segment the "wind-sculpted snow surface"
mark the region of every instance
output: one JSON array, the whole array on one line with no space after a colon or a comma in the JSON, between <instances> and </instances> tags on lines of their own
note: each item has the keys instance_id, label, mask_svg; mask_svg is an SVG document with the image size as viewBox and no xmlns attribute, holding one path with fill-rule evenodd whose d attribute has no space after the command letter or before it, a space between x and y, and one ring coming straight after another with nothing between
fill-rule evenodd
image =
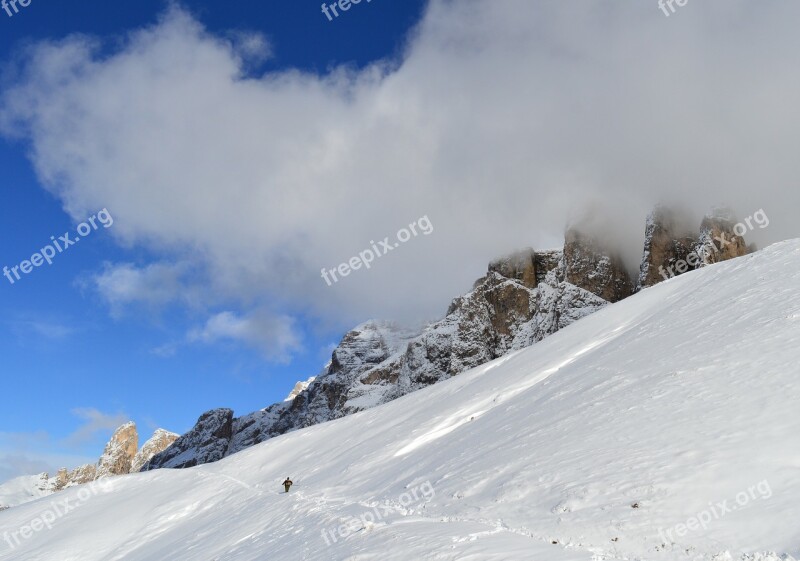
<instances>
[{"instance_id":1,"label":"wind-sculpted snow surface","mask_svg":"<svg viewBox=\"0 0 800 561\"><path fill-rule=\"evenodd\" d=\"M800 557L800 465L798 458L800 383L800 239L671 279L574 323L531 347L505 356L379 407L271 439L218 462L185 470L158 470L110 479L110 487L13 549L0 541L0 560L41 561L263 560L308 561L337 559L514 561L615 560L670 561L787 561ZM17 531L52 507L47 497L0 513L0 537ZM402 499L425 484L433 491L423 499ZM289 474L296 485L284 495L279 483ZM79 487L59 495L75 498Z\"/></svg>"}]
</instances>

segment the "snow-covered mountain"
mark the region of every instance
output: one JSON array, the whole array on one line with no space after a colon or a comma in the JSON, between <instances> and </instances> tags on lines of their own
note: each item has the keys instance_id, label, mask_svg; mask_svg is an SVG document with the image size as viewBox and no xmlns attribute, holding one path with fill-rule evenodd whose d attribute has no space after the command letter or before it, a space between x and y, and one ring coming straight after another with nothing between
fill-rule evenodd
<instances>
[{"instance_id":1,"label":"snow-covered mountain","mask_svg":"<svg viewBox=\"0 0 800 561\"><path fill-rule=\"evenodd\" d=\"M188 561L323 560L338 559L519 561L614 560L670 561L791 560L800 558L800 454L798 450L800 386L800 239L777 244L757 253L679 276L603 309L537 343L380 406L268 440L214 463L183 470L157 470L109 479L103 490L66 489L60 496L74 507L64 514L48 497L0 513L0 560L29 561ZM283 493L279 483L288 475L296 482L290 494Z\"/></svg>"},{"instance_id":2,"label":"snow-covered mountain","mask_svg":"<svg viewBox=\"0 0 800 561\"><path fill-rule=\"evenodd\" d=\"M538 253L527 250L490 264L488 274L476 282L472 291L454 300L443 319L429 326L421 333L410 332L390 322L369 321L348 332L334 351L329 366L292 400L279 403L236 419L230 409L217 409L204 413L193 428L162 453L155 456L144 469L187 467L218 460L275 436L345 416L367 409L451 377L514 350L528 346L576 320L604 307L609 303L589 291L564 281L568 261L561 252ZM548 264L550 270L536 270L536 262Z\"/></svg>"},{"instance_id":3,"label":"snow-covered mountain","mask_svg":"<svg viewBox=\"0 0 800 561\"><path fill-rule=\"evenodd\" d=\"M346 333L325 370L307 383L300 382L287 400L238 418L226 407L204 413L193 428L162 453L155 456L143 469L187 467L215 461L276 436L365 410L446 379L518 349L525 348L605 306L664 280L658 273L661 266L670 267L692 249L715 244L715 237L724 234L736 244L713 254L718 262L747 253L743 239L733 234L733 220L716 212L706 217L693 235L679 221L680 213L659 206L648 218L640 279L635 283L618 254L601 240L574 227L566 231L564 249L545 251L524 250L490 263L487 274L476 281L471 292L452 301L444 318L418 333L409 332L392 323L369 321Z\"/></svg>"},{"instance_id":4,"label":"snow-covered mountain","mask_svg":"<svg viewBox=\"0 0 800 561\"><path fill-rule=\"evenodd\" d=\"M105 447L103 453L96 464L86 464L71 470L62 467L53 477L46 473L15 478L0 485L0 510L10 507L75 486L110 477L136 472L154 456L169 447L180 436L163 429L157 429L149 440L139 450L138 445L138 433L135 423L129 422L117 428Z\"/></svg>"}]
</instances>

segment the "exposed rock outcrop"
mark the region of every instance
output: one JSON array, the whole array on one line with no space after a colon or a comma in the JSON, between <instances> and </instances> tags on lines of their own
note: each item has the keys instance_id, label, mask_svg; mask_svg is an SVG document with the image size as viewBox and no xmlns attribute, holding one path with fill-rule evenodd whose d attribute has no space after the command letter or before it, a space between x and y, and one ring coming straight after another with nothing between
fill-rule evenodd
<instances>
[{"instance_id":1,"label":"exposed rock outcrop","mask_svg":"<svg viewBox=\"0 0 800 561\"><path fill-rule=\"evenodd\" d=\"M305 381L300 381L296 383L296 384L287 397L284 401L292 401L301 393L308 388L309 385L314 381L316 377L314 376Z\"/></svg>"},{"instance_id":2,"label":"exposed rock outcrop","mask_svg":"<svg viewBox=\"0 0 800 561\"><path fill-rule=\"evenodd\" d=\"M503 277L520 281L524 287L535 288L540 280L537 278L535 253L533 249L528 248L497 260L490 263L488 269L489 273L497 273Z\"/></svg>"},{"instance_id":3,"label":"exposed rock outcrop","mask_svg":"<svg viewBox=\"0 0 800 561\"><path fill-rule=\"evenodd\" d=\"M698 267L728 260L746 255L751 252L743 237L734 233L735 220L730 212L723 209L705 217L702 221L698 238L698 242L695 247L695 252L700 256L702 261Z\"/></svg>"},{"instance_id":4,"label":"exposed rock outcrop","mask_svg":"<svg viewBox=\"0 0 800 561\"><path fill-rule=\"evenodd\" d=\"M97 466L96 478L100 478L130 473L133 460L136 455L138 448L138 434L135 423L130 422L123 425L116 430L107 444L102 455L99 460Z\"/></svg>"},{"instance_id":5,"label":"exposed rock outcrop","mask_svg":"<svg viewBox=\"0 0 800 561\"><path fill-rule=\"evenodd\" d=\"M60 469L57 473L55 478L52 483L54 491L58 491L71 486L83 484L97 479L97 466L94 464L86 464L69 471L65 468Z\"/></svg>"},{"instance_id":6,"label":"exposed rock outcrop","mask_svg":"<svg viewBox=\"0 0 800 561\"><path fill-rule=\"evenodd\" d=\"M692 229L689 217L685 213L659 205L649 216L646 223L644 251L636 289L640 290L654 285L671 277L712 264L748 254L750 250L742 237L734 233L735 220L729 210L718 209L703 218L699 229Z\"/></svg>"},{"instance_id":7,"label":"exposed rock outcrop","mask_svg":"<svg viewBox=\"0 0 800 561\"><path fill-rule=\"evenodd\" d=\"M233 410L221 408L209 411L201 415L196 424L189 432L181 436L163 451L155 455L143 466L142 472L156 467L171 467L180 468L191 467L200 463L214 462L224 457L232 436L233 418Z\"/></svg>"},{"instance_id":8,"label":"exposed rock outcrop","mask_svg":"<svg viewBox=\"0 0 800 561\"><path fill-rule=\"evenodd\" d=\"M135 455L131 464L130 473L138 472L148 462L152 459L152 457L168 448L173 443L178 439L180 435L161 429L157 429L152 436Z\"/></svg>"},{"instance_id":9,"label":"exposed rock outcrop","mask_svg":"<svg viewBox=\"0 0 800 561\"><path fill-rule=\"evenodd\" d=\"M622 260L617 254L603 246L600 241L575 229L569 229L565 236L564 259L564 274L566 282L589 291L609 302L616 302L630 296L633 292L633 284Z\"/></svg>"}]
</instances>

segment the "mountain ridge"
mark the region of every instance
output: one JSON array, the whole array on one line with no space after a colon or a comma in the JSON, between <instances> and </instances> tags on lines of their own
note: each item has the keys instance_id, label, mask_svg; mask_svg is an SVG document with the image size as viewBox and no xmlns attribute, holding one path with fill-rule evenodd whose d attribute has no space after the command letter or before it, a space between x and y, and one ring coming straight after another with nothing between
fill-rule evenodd
<instances>
[{"instance_id":1,"label":"mountain ridge","mask_svg":"<svg viewBox=\"0 0 800 561\"><path fill-rule=\"evenodd\" d=\"M639 278L632 278L618 252L594 235L581 231L577 226L567 229L563 250L536 251L529 247L490 262L486 275L476 280L470 292L452 300L444 317L417 334L385 321L368 320L347 333L334 351L329 365L292 399L237 418L232 410L224 408L206 411L191 430L147 463L142 469L181 468L212 462L279 435L361 411L390 401L537 342L580 319L666 279L658 273L694 251L708 251L718 262L748 254L743 238L735 234L733 217L714 211L705 216L694 233L675 225L686 219L678 211L659 205L647 218ZM734 240L734 248L717 247L716 236ZM691 271L706 265L705 261L687 269Z\"/></svg>"}]
</instances>

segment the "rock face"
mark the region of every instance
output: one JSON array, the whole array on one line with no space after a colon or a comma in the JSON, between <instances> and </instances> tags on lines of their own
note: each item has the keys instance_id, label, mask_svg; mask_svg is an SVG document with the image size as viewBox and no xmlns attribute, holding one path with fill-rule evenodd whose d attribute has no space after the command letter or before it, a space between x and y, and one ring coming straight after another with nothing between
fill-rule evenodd
<instances>
[{"instance_id":1,"label":"rock face","mask_svg":"<svg viewBox=\"0 0 800 561\"><path fill-rule=\"evenodd\" d=\"M57 472L54 490L60 490L67 487L83 484L94 480L98 478L97 470L97 466L93 464L86 464L69 471L63 468Z\"/></svg>"},{"instance_id":2,"label":"rock face","mask_svg":"<svg viewBox=\"0 0 800 561\"><path fill-rule=\"evenodd\" d=\"M735 219L727 212L723 210L704 217L700 227L700 233L695 250L697 254L703 258L700 266L721 262L730 259L747 255L750 251L743 237L734 234Z\"/></svg>"},{"instance_id":3,"label":"rock face","mask_svg":"<svg viewBox=\"0 0 800 561\"><path fill-rule=\"evenodd\" d=\"M645 229L645 239L643 256L637 286L637 290L651 286L666 279L662 276L663 267L674 263L679 260L685 260L693 249L697 242L697 237L691 233L688 217L683 216L680 212L659 205L647 218Z\"/></svg>"},{"instance_id":4,"label":"rock face","mask_svg":"<svg viewBox=\"0 0 800 561\"><path fill-rule=\"evenodd\" d=\"M314 376L305 381L301 381L296 383L296 384L287 397L284 401L292 401L301 393L308 388L309 385L314 381L316 377Z\"/></svg>"},{"instance_id":5,"label":"rock face","mask_svg":"<svg viewBox=\"0 0 800 561\"><path fill-rule=\"evenodd\" d=\"M130 422L120 427L116 430L107 444L104 451L97 464L96 478L100 478L130 473L133 460L137 453L138 447L138 434L135 423Z\"/></svg>"},{"instance_id":6,"label":"rock face","mask_svg":"<svg viewBox=\"0 0 800 561\"><path fill-rule=\"evenodd\" d=\"M179 435L162 429L157 429L152 436L142 447L136 454L133 459L131 466L130 473L138 472L148 462L152 459L152 457L166 449L179 438Z\"/></svg>"},{"instance_id":7,"label":"rock face","mask_svg":"<svg viewBox=\"0 0 800 561\"><path fill-rule=\"evenodd\" d=\"M187 433L181 436L163 451L155 455L143 466L142 471L147 471L155 466L180 468L191 467L200 463L206 463L216 461L224 457L226 451L232 435L233 411L229 409L215 409L207 412L200 416L195 426Z\"/></svg>"},{"instance_id":8,"label":"rock face","mask_svg":"<svg viewBox=\"0 0 800 561\"><path fill-rule=\"evenodd\" d=\"M599 240L584 234L574 229L570 229L566 235L564 253L565 280L571 284L582 287L609 302L616 302L630 296L633 292L633 284L620 257L613 252L603 247Z\"/></svg>"},{"instance_id":9,"label":"rock face","mask_svg":"<svg viewBox=\"0 0 800 561\"><path fill-rule=\"evenodd\" d=\"M497 273L502 277L519 281L528 288L535 288L544 281L549 272L559 267L562 255L562 250L538 251L528 248L496 260L489 264L488 273ZM475 285L483 280L479 278Z\"/></svg>"},{"instance_id":10,"label":"rock face","mask_svg":"<svg viewBox=\"0 0 800 561\"><path fill-rule=\"evenodd\" d=\"M385 392L380 402L385 402L448 378L502 356L508 352L529 346L573 322L609 304L590 292L564 281L564 262L562 258L558 267L552 270L532 290L516 279L503 277L498 272L491 272L477 283L473 291L453 301L445 318L425 329L421 335L410 342L404 354L381 369L397 372L397 382Z\"/></svg>"},{"instance_id":11,"label":"rock face","mask_svg":"<svg viewBox=\"0 0 800 561\"><path fill-rule=\"evenodd\" d=\"M524 286L530 288L535 288L539 281L536 272L536 262L534 250L529 248L505 257L494 261L489 264L489 273L497 273L502 277L517 280Z\"/></svg>"},{"instance_id":12,"label":"rock face","mask_svg":"<svg viewBox=\"0 0 800 561\"><path fill-rule=\"evenodd\" d=\"M744 253L744 241L734 240L721 248L715 237L732 235L732 220L718 213L706 218L699 233L691 234L676 212L660 207L648 217L646 243L638 283L633 282L621 258L601 241L574 228L566 231L564 249L539 252L529 248L491 262L486 275L475 282L470 292L453 300L443 318L415 334L389 322L369 321L346 334L321 373L307 382L298 383L287 400L235 419L230 409L217 409L205 413L194 428L149 462L143 469L178 468L212 462L279 435L364 410L457 375L515 350L527 347L601 308L630 296L634 291L661 281L658 268L706 248L720 261Z\"/></svg>"},{"instance_id":13,"label":"rock face","mask_svg":"<svg viewBox=\"0 0 800 561\"><path fill-rule=\"evenodd\" d=\"M646 223L644 252L636 289L640 290L656 284L671 277L715 263L742 256L750 252L743 238L734 233L735 220L730 212L719 208L703 218L699 229L692 230L687 216L676 210L660 206L649 215Z\"/></svg>"}]
</instances>

